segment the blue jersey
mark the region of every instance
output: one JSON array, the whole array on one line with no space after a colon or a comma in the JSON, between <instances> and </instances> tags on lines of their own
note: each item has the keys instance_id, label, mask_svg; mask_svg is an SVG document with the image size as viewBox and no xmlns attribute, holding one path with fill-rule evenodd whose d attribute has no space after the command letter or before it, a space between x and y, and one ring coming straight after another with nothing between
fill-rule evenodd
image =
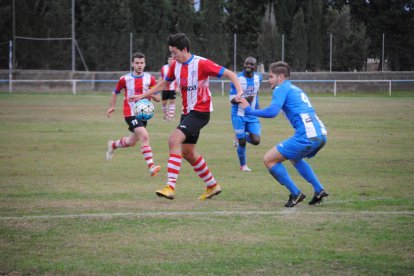
<instances>
[{"instance_id":1,"label":"blue jersey","mask_svg":"<svg viewBox=\"0 0 414 276\"><path fill-rule=\"evenodd\" d=\"M249 106L245 109L245 113L262 117L275 117L281 109L284 112L286 117L290 122L292 126L295 130L295 134L300 136L310 138L328 134L324 125L318 117L307 96L301 89L294 85L293 85L288 79L274 89L270 106L262 110L251 110Z\"/></svg>"},{"instance_id":2,"label":"blue jersey","mask_svg":"<svg viewBox=\"0 0 414 276\"><path fill-rule=\"evenodd\" d=\"M244 93L243 97L253 96L253 100L249 103L252 109L259 109L258 93L262 80L262 75L255 72L251 78L244 77L244 71L243 71L237 75L240 84ZM245 116L245 111L237 104L232 104L231 111L231 116ZM230 102L238 94L233 83L231 83L230 88L229 94ZM250 116L246 115L246 119L252 119L257 120L256 116Z\"/></svg>"}]
</instances>

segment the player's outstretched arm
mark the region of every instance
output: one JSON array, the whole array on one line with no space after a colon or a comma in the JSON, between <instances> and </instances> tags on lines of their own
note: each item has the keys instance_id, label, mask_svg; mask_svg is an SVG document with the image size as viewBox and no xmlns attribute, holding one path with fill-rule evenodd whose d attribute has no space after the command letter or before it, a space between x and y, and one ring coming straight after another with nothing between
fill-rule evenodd
<instances>
[{"instance_id":1,"label":"player's outstretched arm","mask_svg":"<svg viewBox=\"0 0 414 276\"><path fill-rule=\"evenodd\" d=\"M252 115L265 118L273 118L277 116L281 108L278 104L274 103L272 103L267 107L263 109L256 110L252 109L248 102L243 97L240 101L240 106L245 110L245 114L248 115Z\"/></svg>"},{"instance_id":2,"label":"player's outstretched arm","mask_svg":"<svg viewBox=\"0 0 414 276\"><path fill-rule=\"evenodd\" d=\"M141 100L141 99L150 97L153 94L157 92L160 92L164 90L170 82L166 81L167 80L162 80L153 87L143 94L130 96L128 99L130 101L136 101Z\"/></svg>"},{"instance_id":3,"label":"player's outstretched arm","mask_svg":"<svg viewBox=\"0 0 414 276\"><path fill-rule=\"evenodd\" d=\"M233 84L237 92L237 94L235 98L236 102L239 102L242 95L243 95L243 91L236 74L233 71L226 69L225 70L223 73L223 76L227 77Z\"/></svg>"}]
</instances>

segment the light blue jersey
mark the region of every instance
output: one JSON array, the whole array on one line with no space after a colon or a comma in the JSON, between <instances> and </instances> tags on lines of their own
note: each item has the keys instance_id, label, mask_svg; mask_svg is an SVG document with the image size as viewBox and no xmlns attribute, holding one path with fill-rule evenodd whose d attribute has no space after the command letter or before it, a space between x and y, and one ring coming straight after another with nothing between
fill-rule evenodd
<instances>
[{"instance_id":1,"label":"light blue jersey","mask_svg":"<svg viewBox=\"0 0 414 276\"><path fill-rule=\"evenodd\" d=\"M255 72L252 77L253 78L248 78L244 76L244 71L243 71L237 75L240 84L244 93L243 97L253 96L253 100L249 103L252 109L259 109L258 93L262 80L262 75ZM251 116L245 115L244 109L237 104L232 104L231 111L231 116L245 116L245 120L250 121L258 121L257 116ZM230 86L229 96L230 102L238 94L232 82Z\"/></svg>"},{"instance_id":2,"label":"light blue jersey","mask_svg":"<svg viewBox=\"0 0 414 276\"><path fill-rule=\"evenodd\" d=\"M306 94L301 89L294 85L288 80L287 80L275 88L273 93L271 105L276 105L281 108L295 130L296 134L309 138L322 136L323 135L328 135L325 127L316 114Z\"/></svg>"}]
</instances>

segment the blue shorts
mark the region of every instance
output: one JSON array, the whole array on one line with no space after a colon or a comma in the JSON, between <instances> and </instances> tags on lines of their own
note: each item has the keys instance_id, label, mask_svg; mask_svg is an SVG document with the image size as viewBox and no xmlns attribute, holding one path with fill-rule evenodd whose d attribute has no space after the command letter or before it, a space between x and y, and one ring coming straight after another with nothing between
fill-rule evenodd
<instances>
[{"instance_id":1,"label":"blue shorts","mask_svg":"<svg viewBox=\"0 0 414 276\"><path fill-rule=\"evenodd\" d=\"M277 150L287 159L296 161L305 158L311 158L316 155L319 150L323 148L327 140L327 136L321 136L317 137L309 138L304 137L295 135L287 139L276 145Z\"/></svg>"},{"instance_id":2,"label":"blue shorts","mask_svg":"<svg viewBox=\"0 0 414 276\"><path fill-rule=\"evenodd\" d=\"M259 120L249 120L242 116L231 116L232 123L235 134L238 139L241 139L246 137L246 132L257 135L257 136L261 136L261 125Z\"/></svg>"}]
</instances>

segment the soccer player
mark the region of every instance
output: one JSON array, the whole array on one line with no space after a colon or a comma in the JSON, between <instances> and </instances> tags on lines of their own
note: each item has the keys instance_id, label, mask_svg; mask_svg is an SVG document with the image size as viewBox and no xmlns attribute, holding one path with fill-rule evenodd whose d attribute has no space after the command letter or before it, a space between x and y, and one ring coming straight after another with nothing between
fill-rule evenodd
<instances>
[{"instance_id":1,"label":"soccer player","mask_svg":"<svg viewBox=\"0 0 414 276\"><path fill-rule=\"evenodd\" d=\"M177 179L178 178L183 158L189 162L198 176L205 182L206 189L198 199L203 200L211 198L221 192L221 188L210 171L205 160L196 150L196 145L200 134L200 130L209 122L212 109L212 97L209 88L209 76L220 77L224 76L230 79L235 86L237 91L236 100L239 101L243 92L235 73L207 59L190 53L190 41L184 32L168 36L168 46L174 60L164 80L159 83L144 94L136 96L132 96L132 100L138 99L149 96L156 92L162 91L168 85L175 80L180 88L182 97L182 115L178 126L171 134L169 138L169 156L167 168L168 172L167 185L165 188L156 191L156 195L169 199L174 199Z\"/></svg>"},{"instance_id":2,"label":"soccer player","mask_svg":"<svg viewBox=\"0 0 414 276\"><path fill-rule=\"evenodd\" d=\"M285 207L293 207L305 199L305 196L292 180L282 162L289 160L303 178L313 186L314 191L314 195L308 204L312 205L319 204L328 194L318 179L316 175L310 166L304 159L314 157L324 146L327 139L327 132L325 126L318 117L305 92L291 83L290 78L290 68L287 63L280 61L271 64L269 68L269 82L272 89L274 89L271 104L267 107L260 110L254 110L246 99L240 99L240 104L245 111L245 115L253 115L265 118L274 118L282 110L295 130L295 134L291 137L279 143L265 154L264 159L264 163L273 177L290 191L290 195Z\"/></svg>"},{"instance_id":3,"label":"soccer player","mask_svg":"<svg viewBox=\"0 0 414 276\"><path fill-rule=\"evenodd\" d=\"M135 101L129 101L128 99L133 95L141 95L156 84L155 77L148 73L144 72L146 64L145 61L145 54L138 52L132 56L131 65L133 68L133 72L125 75L120 78L115 89L112 93L112 97L110 102L110 106L107 112L108 118L115 111L115 107L118 95L124 90L124 98L123 111L125 120L129 127L130 135L121 138L115 141L112 140L108 141L108 147L106 155L106 160L111 160L113 156L115 149L120 148L133 147L139 140L141 144L140 150L147 164L151 176L156 176L160 169L160 166L155 165L153 159L153 153L150 144L149 135L146 129L147 121L140 121L134 116L133 109ZM148 98L160 102L160 94L155 94Z\"/></svg>"},{"instance_id":4,"label":"soccer player","mask_svg":"<svg viewBox=\"0 0 414 276\"><path fill-rule=\"evenodd\" d=\"M236 145L241 171L251 171L246 162L246 142L256 145L260 144L261 129L261 125L257 116L245 115L244 109L241 108L235 100L237 92L233 84L231 84L230 93L230 100L232 104L231 113L231 118L233 127L237 141ZM244 64L244 70L237 75L240 83L244 92L243 96L249 103L252 109L259 109L258 92L262 79L261 75L255 72L257 61L254 57L246 57Z\"/></svg>"},{"instance_id":5,"label":"soccer player","mask_svg":"<svg viewBox=\"0 0 414 276\"><path fill-rule=\"evenodd\" d=\"M170 120L168 121L174 120L175 114L175 108L176 90L177 86L175 81L174 81L164 90L162 92L162 109L164 113L164 120ZM158 81L162 81L165 77L168 72L169 68L174 60L171 54L168 58L167 64L163 65L161 69L161 72L160 77Z\"/></svg>"}]
</instances>

